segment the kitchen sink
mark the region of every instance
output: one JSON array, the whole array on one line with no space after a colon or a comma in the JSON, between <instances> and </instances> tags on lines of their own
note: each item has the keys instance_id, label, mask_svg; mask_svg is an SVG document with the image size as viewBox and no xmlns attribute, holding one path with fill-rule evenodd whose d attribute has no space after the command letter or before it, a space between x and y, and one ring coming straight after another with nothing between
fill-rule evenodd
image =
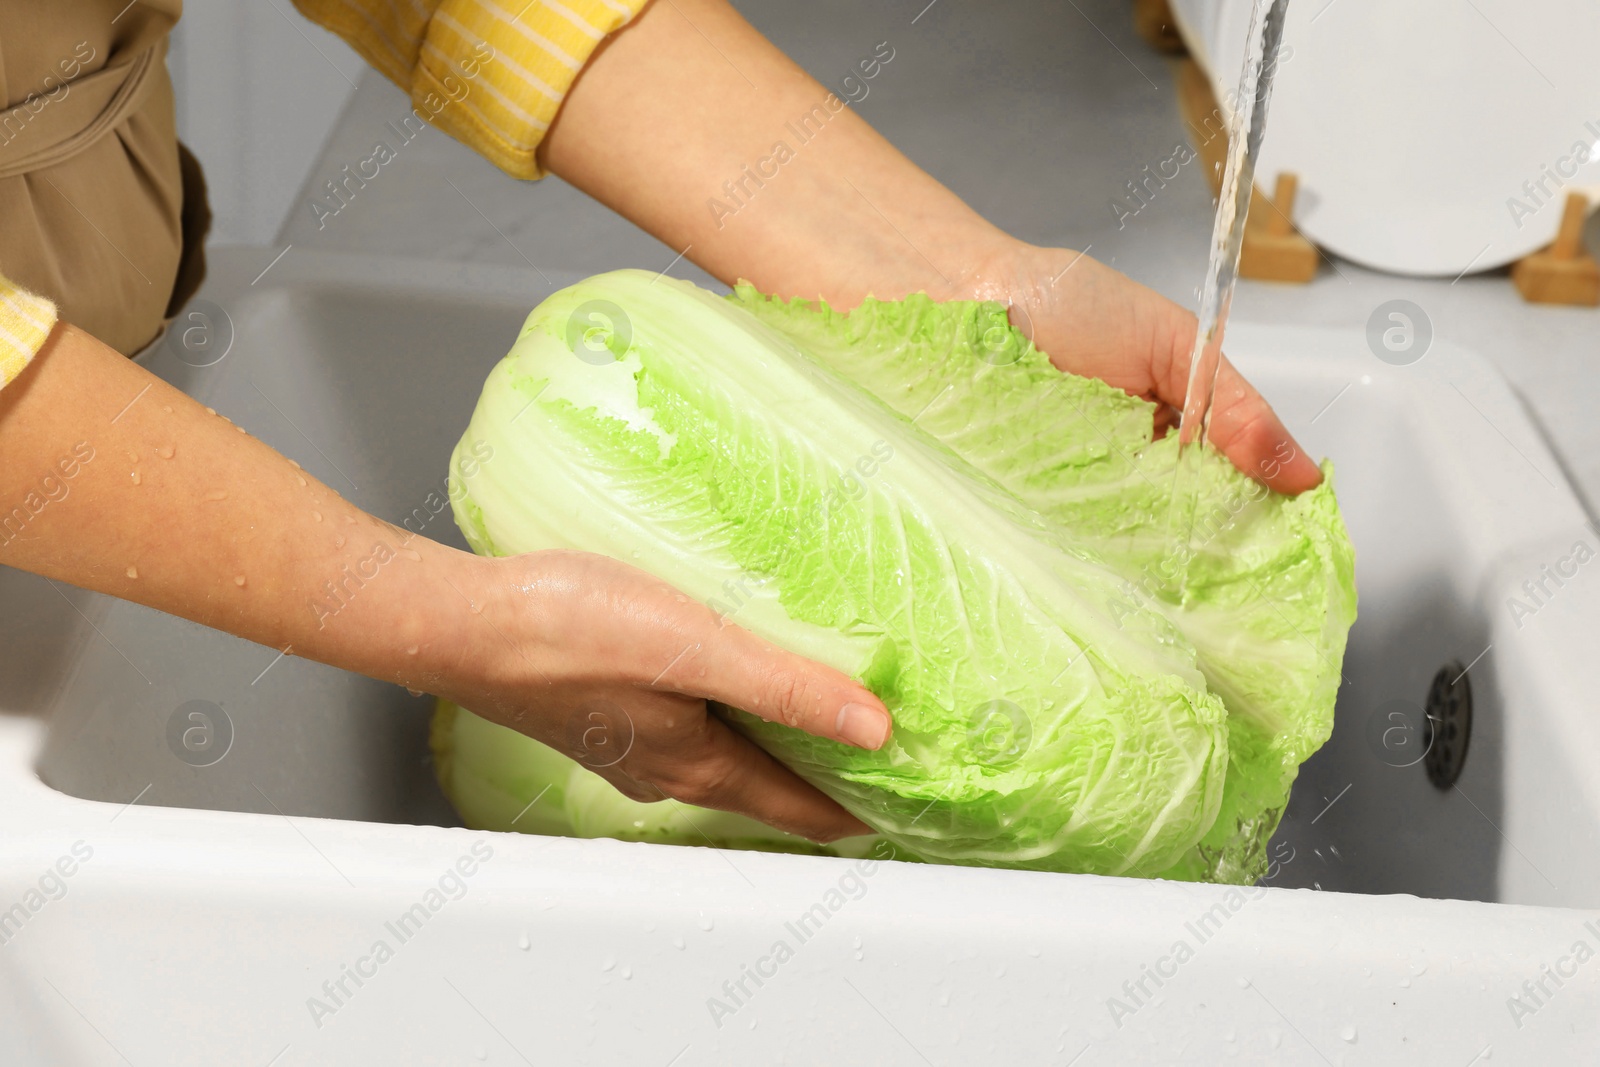
<instances>
[{"instance_id":1,"label":"kitchen sink","mask_svg":"<svg viewBox=\"0 0 1600 1067\"><path fill-rule=\"evenodd\" d=\"M1314 456L1330 456L1357 557L1360 615L1352 631L1332 741L1303 767L1262 887L1239 888L477 832L461 826L434 783L426 742L430 700L122 602L0 570L0 917L0 1060L9 1065L144 1064L814 1064L1379 1063L1574 1062L1600 1046L1600 864L1600 722L1589 676L1600 634L1600 538L1517 396L1486 360L1441 339L1405 366L1377 357L1364 333L1234 324L1228 348ZM143 361L377 516L464 548L448 512L429 509L485 375L508 349L529 309L573 274L242 247L215 252L206 289Z\"/></svg>"}]
</instances>

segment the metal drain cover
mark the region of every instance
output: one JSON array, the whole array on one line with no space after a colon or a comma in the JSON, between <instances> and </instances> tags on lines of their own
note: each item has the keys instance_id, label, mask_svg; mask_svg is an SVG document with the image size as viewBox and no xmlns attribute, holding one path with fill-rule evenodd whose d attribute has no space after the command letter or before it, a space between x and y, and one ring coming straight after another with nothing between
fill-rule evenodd
<instances>
[{"instance_id":1,"label":"metal drain cover","mask_svg":"<svg viewBox=\"0 0 1600 1067\"><path fill-rule=\"evenodd\" d=\"M1452 661L1440 669L1431 683L1426 704L1426 731L1424 765L1430 781L1441 790L1451 788L1459 777L1468 752L1472 723L1472 702L1470 682L1460 661Z\"/></svg>"}]
</instances>

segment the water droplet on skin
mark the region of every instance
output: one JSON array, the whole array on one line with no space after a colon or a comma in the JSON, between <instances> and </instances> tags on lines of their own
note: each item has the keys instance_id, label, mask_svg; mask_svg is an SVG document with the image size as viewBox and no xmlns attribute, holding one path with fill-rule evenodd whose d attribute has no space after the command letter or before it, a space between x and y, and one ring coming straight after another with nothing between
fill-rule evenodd
<instances>
[{"instance_id":1,"label":"water droplet on skin","mask_svg":"<svg viewBox=\"0 0 1600 1067\"><path fill-rule=\"evenodd\" d=\"M218 502L226 499L228 494L223 490L210 490L204 496L204 500L212 502Z\"/></svg>"},{"instance_id":2,"label":"water droplet on skin","mask_svg":"<svg viewBox=\"0 0 1600 1067\"><path fill-rule=\"evenodd\" d=\"M482 605L474 600L469 603L469 612L475 615L482 613L483 609Z\"/></svg>"},{"instance_id":3,"label":"water droplet on skin","mask_svg":"<svg viewBox=\"0 0 1600 1067\"><path fill-rule=\"evenodd\" d=\"M408 647L407 654L413 656L417 655L419 651L419 646L413 645Z\"/></svg>"},{"instance_id":4,"label":"water droplet on skin","mask_svg":"<svg viewBox=\"0 0 1600 1067\"><path fill-rule=\"evenodd\" d=\"M296 461L290 459L289 462L292 468L296 470L300 470L303 469L300 464Z\"/></svg>"},{"instance_id":5,"label":"water droplet on skin","mask_svg":"<svg viewBox=\"0 0 1600 1067\"><path fill-rule=\"evenodd\" d=\"M342 548L346 542L345 538L341 536L335 537L335 548Z\"/></svg>"},{"instance_id":6,"label":"water droplet on skin","mask_svg":"<svg viewBox=\"0 0 1600 1067\"><path fill-rule=\"evenodd\" d=\"M323 521L323 516L319 511L313 510L311 513L314 520L319 523Z\"/></svg>"},{"instance_id":7,"label":"water droplet on skin","mask_svg":"<svg viewBox=\"0 0 1600 1067\"><path fill-rule=\"evenodd\" d=\"M209 415L215 416L218 414L214 408L207 406L205 409Z\"/></svg>"},{"instance_id":8,"label":"water droplet on skin","mask_svg":"<svg viewBox=\"0 0 1600 1067\"><path fill-rule=\"evenodd\" d=\"M529 936L525 931L519 936L518 946L521 951L528 951L531 949L531 941Z\"/></svg>"},{"instance_id":9,"label":"water droplet on skin","mask_svg":"<svg viewBox=\"0 0 1600 1067\"><path fill-rule=\"evenodd\" d=\"M307 486L308 484L307 480L301 475L297 474L296 479L299 485L303 487Z\"/></svg>"},{"instance_id":10,"label":"water droplet on skin","mask_svg":"<svg viewBox=\"0 0 1600 1067\"><path fill-rule=\"evenodd\" d=\"M248 434L248 431L244 427L235 425L235 429L242 434Z\"/></svg>"},{"instance_id":11,"label":"water droplet on skin","mask_svg":"<svg viewBox=\"0 0 1600 1067\"><path fill-rule=\"evenodd\" d=\"M137 471L133 471L130 476L133 485L140 485L142 481L141 474Z\"/></svg>"},{"instance_id":12,"label":"water droplet on skin","mask_svg":"<svg viewBox=\"0 0 1600 1067\"><path fill-rule=\"evenodd\" d=\"M128 457L130 463L138 463L139 457L137 453L131 450L125 453Z\"/></svg>"},{"instance_id":13,"label":"water droplet on skin","mask_svg":"<svg viewBox=\"0 0 1600 1067\"><path fill-rule=\"evenodd\" d=\"M417 551L407 548L399 549L397 554L415 562L420 562L422 557Z\"/></svg>"},{"instance_id":14,"label":"water droplet on skin","mask_svg":"<svg viewBox=\"0 0 1600 1067\"><path fill-rule=\"evenodd\" d=\"M157 456L165 460L169 460L173 458L175 454L175 448L172 446L162 446L155 449Z\"/></svg>"},{"instance_id":15,"label":"water droplet on skin","mask_svg":"<svg viewBox=\"0 0 1600 1067\"><path fill-rule=\"evenodd\" d=\"M170 405L163 405L163 409L166 414L171 414L173 410Z\"/></svg>"},{"instance_id":16,"label":"water droplet on skin","mask_svg":"<svg viewBox=\"0 0 1600 1067\"><path fill-rule=\"evenodd\" d=\"M138 573L136 566L129 566L126 570L126 574L129 579L137 579Z\"/></svg>"},{"instance_id":17,"label":"water droplet on skin","mask_svg":"<svg viewBox=\"0 0 1600 1067\"><path fill-rule=\"evenodd\" d=\"M243 575L236 575L233 580L235 585L242 588L246 585L246 577Z\"/></svg>"},{"instance_id":18,"label":"water droplet on skin","mask_svg":"<svg viewBox=\"0 0 1600 1067\"><path fill-rule=\"evenodd\" d=\"M412 688L408 686L406 690L412 697L420 697L424 695L424 692L420 690Z\"/></svg>"}]
</instances>

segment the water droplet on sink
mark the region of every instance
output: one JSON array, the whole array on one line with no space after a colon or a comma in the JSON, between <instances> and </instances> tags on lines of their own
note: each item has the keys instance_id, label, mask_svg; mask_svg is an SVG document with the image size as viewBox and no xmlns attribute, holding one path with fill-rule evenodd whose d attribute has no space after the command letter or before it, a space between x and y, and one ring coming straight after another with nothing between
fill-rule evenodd
<instances>
[{"instance_id":1,"label":"water droplet on sink","mask_svg":"<svg viewBox=\"0 0 1600 1067\"><path fill-rule=\"evenodd\" d=\"M602 962L601 969L603 973L612 971L616 966L617 962L614 958L608 957Z\"/></svg>"},{"instance_id":2,"label":"water droplet on sink","mask_svg":"<svg viewBox=\"0 0 1600 1067\"><path fill-rule=\"evenodd\" d=\"M703 931L711 931L714 927L714 922L710 917L701 913L698 920L699 928Z\"/></svg>"},{"instance_id":3,"label":"water droplet on sink","mask_svg":"<svg viewBox=\"0 0 1600 1067\"><path fill-rule=\"evenodd\" d=\"M620 969L620 974L624 981L631 979L633 973L631 967L625 966Z\"/></svg>"},{"instance_id":4,"label":"water droplet on sink","mask_svg":"<svg viewBox=\"0 0 1600 1067\"><path fill-rule=\"evenodd\" d=\"M675 948L679 950L683 950L687 947L684 939L681 935L672 937L672 943Z\"/></svg>"},{"instance_id":5,"label":"water droplet on sink","mask_svg":"<svg viewBox=\"0 0 1600 1067\"><path fill-rule=\"evenodd\" d=\"M1346 1024L1340 1031L1341 1039L1348 1043L1356 1043L1357 1039L1357 1032L1356 1027L1352 1024Z\"/></svg>"},{"instance_id":6,"label":"water droplet on sink","mask_svg":"<svg viewBox=\"0 0 1600 1067\"><path fill-rule=\"evenodd\" d=\"M518 946L521 951L528 951L531 949L531 939L525 930L519 937Z\"/></svg>"},{"instance_id":7,"label":"water droplet on sink","mask_svg":"<svg viewBox=\"0 0 1600 1067\"><path fill-rule=\"evenodd\" d=\"M136 566L129 566L126 570L126 574L129 579L136 579L138 576L138 572Z\"/></svg>"},{"instance_id":8,"label":"water droplet on sink","mask_svg":"<svg viewBox=\"0 0 1600 1067\"><path fill-rule=\"evenodd\" d=\"M1407 977L1401 979L1399 983L1401 988L1411 988L1411 979Z\"/></svg>"},{"instance_id":9,"label":"water droplet on sink","mask_svg":"<svg viewBox=\"0 0 1600 1067\"><path fill-rule=\"evenodd\" d=\"M488 1057L488 1051L486 1047L480 1045L474 1047L474 1057L480 1061L486 1061Z\"/></svg>"}]
</instances>

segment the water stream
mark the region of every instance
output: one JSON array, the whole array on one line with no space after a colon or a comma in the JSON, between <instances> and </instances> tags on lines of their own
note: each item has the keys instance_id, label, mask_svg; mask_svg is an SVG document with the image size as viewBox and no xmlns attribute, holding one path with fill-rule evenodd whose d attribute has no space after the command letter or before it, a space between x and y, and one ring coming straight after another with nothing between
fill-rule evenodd
<instances>
[{"instance_id":1,"label":"water stream","mask_svg":"<svg viewBox=\"0 0 1600 1067\"><path fill-rule=\"evenodd\" d=\"M1170 528L1178 558L1186 559L1190 550L1200 483L1200 454L1206 446L1225 329L1238 270L1245 225L1254 184L1253 178L1264 130L1288 0L1255 0L1238 87L1229 118L1227 156L1213 228L1209 261L1202 294L1179 435L1180 455L1174 482Z\"/></svg>"}]
</instances>

